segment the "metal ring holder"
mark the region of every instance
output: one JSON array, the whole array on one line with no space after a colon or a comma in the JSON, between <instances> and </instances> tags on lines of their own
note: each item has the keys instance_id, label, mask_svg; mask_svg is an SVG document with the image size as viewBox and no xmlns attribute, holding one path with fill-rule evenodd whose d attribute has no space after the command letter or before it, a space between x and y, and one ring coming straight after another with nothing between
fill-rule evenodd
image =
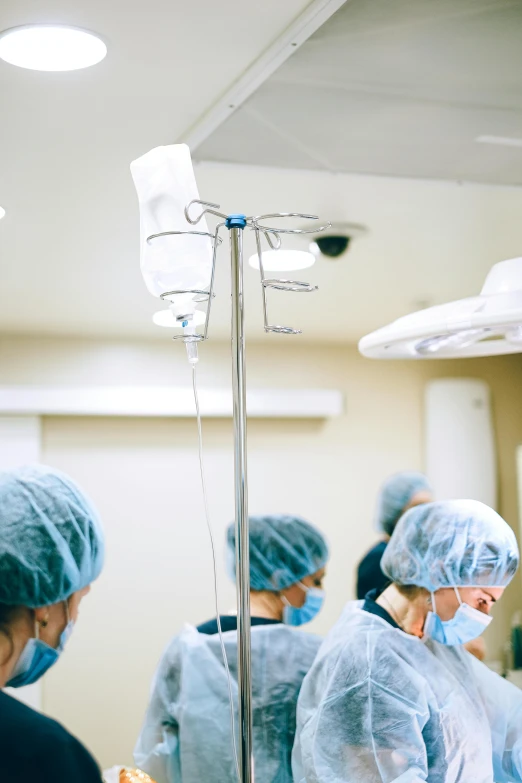
<instances>
[{"instance_id":1,"label":"metal ring holder","mask_svg":"<svg viewBox=\"0 0 522 783\"><path fill-rule=\"evenodd\" d=\"M288 234L299 235L311 233L318 233L327 229L330 224L307 229L291 228L284 228L262 225L259 221L284 218L296 218L308 220L318 220L317 216L295 213L271 213L251 218L251 225L256 234L256 244L261 280L265 332L284 334L300 334L301 330L285 326L269 324L267 304L266 289L270 288L275 290L302 293L307 293L317 290L317 286L313 286L303 282L284 279L266 279L262 258L262 251L260 233L264 235L271 249L278 250L282 246L281 234Z\"/></svg>"},{"instance_id":2,"label":"metal ring holder","mask_svg":"<svg viewBox=\"0 0 522 783\"><path fill-rule=\"evenodd\" d=\"M214 233L198 231L169 231L151 235L146 239L147 243L164 236L192 235L209 237L213 242L212 270L210 287L208 291L200 289L182 289L164 292L160 297L164 302L170 297L178 295L189 294L193 294L193 301L197 303L208 302L207 307L203 334L197 333L191 336L181 335L177 335L173 336L172 340L182 340L186 342L199 342L207 339L208 335L208 329L212 300L215 298L214 287L217 247L222 243L222 239L218 235L218 227Z\"/></svg>"},{"instance_id":3,"label":"metal ring holder","mask_svg":"<svg viewBox=\"0 0 522 783\"><path fill-rule=\"evenodd\" d=\"M318 290L318 287L299 281L283 279L272 279L266 278L262 259L261 234L264 236L270 249L276 251L280 249L282 245L281 234L297 235L314 234L320 233L330 227L330 223L323 225L306 228L287 228L270 225L264 225L264 221L293 218L304 220L318 220L317 216L307 214L290 212L282 212L246 217L246 225L255 232L257 253L258 257L261 282L264 322L264 330L268 333L293 334L300 334L301 330L290 327L270 324L268 320L268 313L266 289L300 293L308 293ZM212 215L226 221L228 216L218 211L221 207L215 203L199 200L193 200L184 208L185 216L190 225L197 225L204 215ZM213 296L213 286L217 245L219 229L226 223L222 222L216 228L214 235L214 251L212 281L210 291ZM194 204L204 207L196 217L191 217L191 208ZM203 340L207 338L208 322L207 318ZM206 232L193 232L207 235Z\"/></svg>"}]
</instances>

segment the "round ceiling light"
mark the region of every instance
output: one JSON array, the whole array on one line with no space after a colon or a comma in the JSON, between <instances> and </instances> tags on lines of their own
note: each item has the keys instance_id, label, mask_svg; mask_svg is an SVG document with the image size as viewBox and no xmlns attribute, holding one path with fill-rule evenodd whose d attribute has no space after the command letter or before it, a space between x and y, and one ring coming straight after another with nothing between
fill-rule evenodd
<instances>
[{"instance_id":1,"label":"round ceiling light","mask_svg":"<svg viewBox=\"0 0 522 783\"><path fill-rule=\"evenodd\" d=\"M265 271L290 271L299 270L311 267L315 262L315 256L310 252L301 250L285 249L264 251L262 254L263 267ZM249 263L252 268L259 270L259 259L256 253L249 258Z\"/></svg>"},{"instance_id":2,"label":"round ceiling light","mask_svg":"<svg viewBox=\"0 0 522 783\"><path fill-rule=\"evenodd\" d=\"M106 56L107 48L104 42L94 33L78 28L59 25L26 25L12 28L0 33L0 59L13 65L32 70L47 71L71 71L89 67L98 63Z\"/></svg>"},{"instance_id":3,"label":"round ceiling light","mask_svg":"<svg viewBox=\"0 0 522 783\"><path fill-rule=\"evenodd\" d=\"M173 328L182 328L182 321L177 321L174 315L170 309L165 309L155 313L152 318L154 324L158 326ZM195 310L192 322L195 327L204 323L206 319L206 316L204 312L199 310Z\"/></svg>"},{"instance_id":4,"label":"round ceiling light","mask_svg":"<svg viewBox=\"0 0 522 783\"><path fill-rule=\"evenodd\" d=\"M5 217L6 212L5 209L0 206L0 220Z\"/></svg>"}]
</instances>

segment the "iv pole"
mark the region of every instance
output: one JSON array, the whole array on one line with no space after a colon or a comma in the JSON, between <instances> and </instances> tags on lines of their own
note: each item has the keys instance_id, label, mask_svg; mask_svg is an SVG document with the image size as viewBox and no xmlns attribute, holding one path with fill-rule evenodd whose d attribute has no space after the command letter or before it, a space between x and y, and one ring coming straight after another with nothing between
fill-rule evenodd
<instances>
[{"instance_id":1,"label":"iv pole","mask_svg":"<svg viewBox=\"0 0 522 783\"><path fill-rule=\"evenodd\" d=\"M236 552L238 639L238 707L239 729L239 761L240 779L242 783L251 783L253 777L252 764L252 715L250 605L249 525L248 514L246 419L246 391L243 280L243 231L246 221L242 225L239 217L227 218L226 224L230 231L232 307L232 375L234 436Z\"/></svg>"},{"instance_id":2,"label":"iv pole","mask_svg":"<svg viewBox=\"0 0 522 783\"><path fill-rule=\"evenodd\" d=\"M330 223L318 227L289 229L267 226L259 222L266 219L293 218L317 220L316 216L298 213L275 213L254 217L237 214L226 215L217 211L219 205L195 199L185 207L185 219L192 225L196 225L206 213L221 218L213 234L197 231L168 231L148 237L147 242L159 236L186 234L204 235L213 238L213 251L212 274L209 291L198 290L165 292L161 298L190 293L198 297L195 301L208 301L204 334L177 338L190 342L207 339L210 312L214 291L217 247L220 242L219 231L224 225L230 232L232 311L232 326L231 330L235 487L236 567L238 634L238 673L239 769L240 783L254 783L252 728L252 683L251 660L250 584L249 531L247 480L247 433L243 271L243 230L247 227L255 231L262 291L265 332L299 334L300 330L289 327L273 325L268 323L266 289L300 292L316 291L316 286L293 280L265 278L262 258L260 233L264 236L270 248L277 251L281 245L280 234L299 234L318 233L330 227ZM204 208L196 218L190 218L189 211L193 204L200 204Z\"/></svg>"}]
</instances>

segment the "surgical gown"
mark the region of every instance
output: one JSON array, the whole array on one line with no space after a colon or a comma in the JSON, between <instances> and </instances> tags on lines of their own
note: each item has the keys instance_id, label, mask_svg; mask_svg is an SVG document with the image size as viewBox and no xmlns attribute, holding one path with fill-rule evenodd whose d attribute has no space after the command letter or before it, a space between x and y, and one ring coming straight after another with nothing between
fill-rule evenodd
<instances>
[{"instance_id":1,"label":"surgical gown","mask_svg":"<svg viewBox=\"0 0 522 783\"><path fill-rule=\"evenodd\" d=\"M296 737L293 756L294 783L448 783L499 783L522 780L522 691L501 678L460 647L449 647L409 635L391 625L385 619L363 610L363 602L351 602L323 644L302 686L298 704Z\"/></svg>"},{"instance_id":2,"label":"surgical gown","mask_svg":"<svg viewBox=\"0 0 522 783\"><path fill-rule=\"evenodd\" d=\"M194 627L187 627L167 648L154 679L150 704L135 751L135 763L159 783L223 783L237 779L232 748L228 683L223 662L219 636L200 634ZM252 628L253 730L255 783L292 783L291 756L295 732L297 697L304 677L311 665L322 641L319 637L280 624L272 626L257 626ZM228 631L223 636L231 673L237 732L237 633Z\"/></svg>"}]
</instances>

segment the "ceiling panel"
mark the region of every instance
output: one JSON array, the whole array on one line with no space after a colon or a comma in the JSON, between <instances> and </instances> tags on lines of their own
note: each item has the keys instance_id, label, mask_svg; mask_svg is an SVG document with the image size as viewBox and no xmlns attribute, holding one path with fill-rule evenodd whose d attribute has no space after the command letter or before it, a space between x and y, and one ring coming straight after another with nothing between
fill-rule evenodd
<instances>
[{"instance_id":1,"label":"ceiling panel","mask_svg":"<svg viewBox=\"0 0 522 783\"><path fill-rule=\"evenodd\" d=\"M455 0L434 3L430 0L350 0L213 135L196 151L200 159L274 165L293 165L337 171L522 185L522 148L479 145L475 140L481 134L522 138L522 1Z\"/></svg>"}]
</instances>

